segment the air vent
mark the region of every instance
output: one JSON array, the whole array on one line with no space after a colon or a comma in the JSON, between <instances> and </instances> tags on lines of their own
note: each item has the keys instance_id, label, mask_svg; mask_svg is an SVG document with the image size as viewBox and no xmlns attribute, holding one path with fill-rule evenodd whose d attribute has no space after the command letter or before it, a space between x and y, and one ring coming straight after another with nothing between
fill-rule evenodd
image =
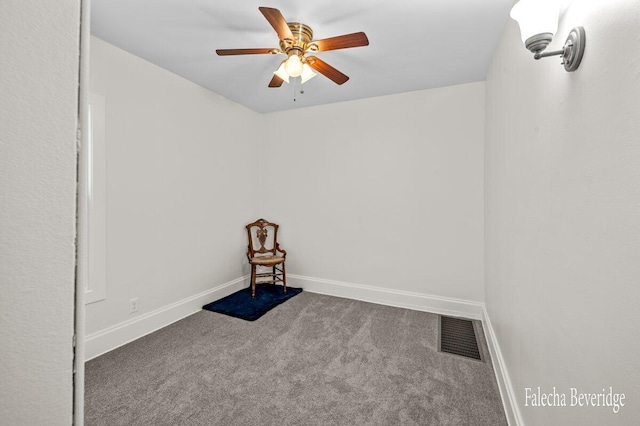
<instances>
[{"instance_id":1,"label":"air vent","mask_svg":"<svg viewBox=\"0 0 640 426\"><path fill-rule=\"evenodd\" d=\"M459 318L440 316L439 351L462 356L482 361L482 357L478 347L477 338L473 321Z\"/></svg>"}]
</instances>

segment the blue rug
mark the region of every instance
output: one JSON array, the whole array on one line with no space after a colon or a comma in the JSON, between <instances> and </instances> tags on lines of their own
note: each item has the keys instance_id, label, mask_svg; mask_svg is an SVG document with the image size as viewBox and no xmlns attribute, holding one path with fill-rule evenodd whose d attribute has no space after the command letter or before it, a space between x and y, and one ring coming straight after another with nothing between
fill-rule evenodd
<instances>
[{"instance_id":1,"label":"blue rug","mask_svg":"<svg viewBox=\"0 0 640 426\"><path fill-rule=\"evenodd\" d=\"M302 288L287 287L287 293L283 295L283 287L272 284L257 285L255 298L251 298L251 287L243 289L223 298L203 306L203 309L243 319L249 321L254 321L276 306L302 292Z\"/></svg>"}]
</instances>

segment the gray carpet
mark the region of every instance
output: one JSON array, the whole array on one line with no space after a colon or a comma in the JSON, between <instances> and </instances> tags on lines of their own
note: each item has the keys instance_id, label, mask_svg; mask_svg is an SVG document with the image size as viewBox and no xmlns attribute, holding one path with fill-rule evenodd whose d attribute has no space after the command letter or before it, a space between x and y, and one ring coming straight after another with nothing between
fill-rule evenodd
<instances>
[{"instance_id":1,"label":"gray carpet","mask_svg":"<svg viewBox=\"0 0 640 426\"><path fill-rule=\"evenodd\" d=\"M437 315L303 292L252 323L208 311L203 311L88 362L86 368L85 418L87 425L456 425L505 425L506 421L484 336L480 339L486 362L437 352Z\"/></svg>"}]
</instances>

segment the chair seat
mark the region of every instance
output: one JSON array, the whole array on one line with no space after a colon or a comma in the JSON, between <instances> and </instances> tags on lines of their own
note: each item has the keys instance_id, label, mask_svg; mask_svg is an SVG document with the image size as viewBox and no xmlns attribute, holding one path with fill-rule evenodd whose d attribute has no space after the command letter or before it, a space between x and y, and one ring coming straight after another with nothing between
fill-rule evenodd
<instances>
[{"instance_id":1,"label":"chair seat","mask_svg":"<svg viewBox=\"0 0 640 426\"><path fill-rule=\"evenodd\" d=\"M257 256L250 259L250 263L252 264L264 266L271 266L279 264L285 261L286 258L272 255L267 255L265 256Z\"/></svg>"}]
</instances>

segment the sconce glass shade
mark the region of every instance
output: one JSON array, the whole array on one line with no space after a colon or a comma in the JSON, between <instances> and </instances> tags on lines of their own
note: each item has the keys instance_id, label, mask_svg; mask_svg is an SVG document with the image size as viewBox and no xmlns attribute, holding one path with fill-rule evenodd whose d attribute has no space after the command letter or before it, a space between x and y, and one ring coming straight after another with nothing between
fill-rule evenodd
<instances>
[{"instance_id":1,"label":"sconce glass shade","mask_svg":"<svg viewBox=\"0 0 640 426\"><path fill-rule=\"evenodd\" d=\"M303 66L301 76L301 83L304 84L304 83L317 75L311 68L308 64L304 63Z\"/></svg>"},{"instance_id":2,"label":"sconce glass shade","mask_svg":"<svg viewBox=\"0 0 640 426\"><path fill-rule=\"evenodd\" d=\"M278 69L273 73L284 81L284 82L289 83L289 76L285 70L285 62L287 61L283 61L280 65Z\"/></svg>"},{"instance_id":3,"label":"sconce glass shade","mask_svg":"<svg viewBox=\"0 0 640 426\"><path fill-rule=\"evenodd\" d=\"M537 35L544 34L550 34L551 38L557 31L559 12L559 5L557 0L521 0L511 9L510 17L517 21L520 27L522 42L526 45L528 40Z\"/></svg>"},{"instance_id":4,"label":"sconce glass shade","mask_svg":"<svg viewBox=\"0 0 640 426\"><path fill-rule=\"evenodd\" d=\"M303 70L303 65L300 59L297 54L292 54L286 61L284 65L285 70L290 77L297 77L301 75Z\"/></svg>"}]
</instances>

